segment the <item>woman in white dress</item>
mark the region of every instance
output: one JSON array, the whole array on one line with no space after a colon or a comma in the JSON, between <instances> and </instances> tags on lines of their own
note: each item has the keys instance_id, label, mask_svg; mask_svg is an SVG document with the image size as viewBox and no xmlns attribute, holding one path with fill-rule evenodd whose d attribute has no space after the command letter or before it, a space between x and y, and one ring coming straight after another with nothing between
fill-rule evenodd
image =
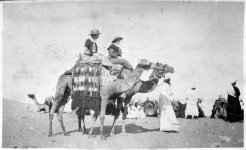
<instances>
[{"instance_id":1,"label":"woman in white dress","mask_svg":"<svg viewBox=\"0 0 246 150\"><path fill-rule=\"evenodd\" d=\"M163 83L163 84L159 86L158 90L160 90L159 99L159 103L160 121L160 131L172 131L176 132L179 130L180 126L175 115L171 102L169 99L173 94L172 90L171 89L170 77L166 77L166 78Z\"/></svg>"}]
</instances>

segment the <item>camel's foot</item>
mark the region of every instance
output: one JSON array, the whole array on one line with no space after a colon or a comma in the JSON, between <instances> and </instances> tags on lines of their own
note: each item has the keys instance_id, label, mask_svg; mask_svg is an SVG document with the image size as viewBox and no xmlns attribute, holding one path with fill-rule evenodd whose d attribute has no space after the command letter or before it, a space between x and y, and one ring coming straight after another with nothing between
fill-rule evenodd
<instances>
[{"instance_id":1,"label":"camel's foot","mask_svg":"<svg viewBox=\"0 0 246 150\"><path fill-rule=\"evenodd\" d=\"M69 133L68 132L64 132L63 135L65 136L69 136Z\"/></svg>"},{"instance_id":2,"label":"camel's foot","mask_svg":"<svg viewBox=\"0 0 246 150\"><path fill-rule=\"evenodd\" d=\"M124 129L122 129L122 134L126 134L126 130Z\"/></svg>"},{"instance_id":3,"label":"camel's foot","mask_svg":"<svg viewBox=\"0 0 246 150\"><path fill-rule=\"evenodd\" d=\"M124 136L128 135L127 134L125 130L123 129L121 134Z\"/></svg>"},{"instance_id":4,"label":"camel's foot","mask_svg":"<svg viewBox=\"0 0 246 150\"><path fill-rule=\"evenodd\" d=\"M90 134L85 130L87 129L79 129L78 132L82 132L82 134Z\"/></svg>"},{"instance_id":5,"label":"camel's foot","mask_svg":"<svg viewBox=\"0 0 246 150\"><path fill-rule=\"evenodd\" d=\"M91 139L91 138L95 138L96 136L97 135L89 134L88 138Z\"/></svg>"},{"instance_id":6,"label":"camel's foot","mask_svg":"<svg viewBox=\"0 0 246 150\"><path fill-rule=\"evenodd\" d=\"M84 134L90 134L85 130L81 133Z\"/></svg>"},{"instance_id":7,"label":"camel's foot","mask_svg":"<svg viewBox=\"0 0 246 150\"><path fill-rule=\"evenodd\" d=\"M51 132L49 132L48 137L53 137L55 135Z\"/></svg>"},{"instance_id":8,"label":"camel's foot","mask_svg":"<svg viewBox=\"0 0 246 150\"><path fill-rule=\"evenodd\" d=\"M101 140L106 140L106 136L105 135L101 135Z\"/></svg>"},{"instance_id":9,"label":"camel's foot","mask_svg":"<svg viewBox=\"0 0 246 150\"><path fill-rule=\"evenodd\" d=\"M125 132L121 134L124 136L127 136L127 133Z\"/></svg>"},{"instance_id":10,"label":"camel's foot","mask_svg":"<svg viewBox=\"0 0 246 150\"><path fill-rule=\"evenodd\" d=\"M109 136L113 137L117 134L113 131L112 130Z\"/></svg>"}]
</instances>

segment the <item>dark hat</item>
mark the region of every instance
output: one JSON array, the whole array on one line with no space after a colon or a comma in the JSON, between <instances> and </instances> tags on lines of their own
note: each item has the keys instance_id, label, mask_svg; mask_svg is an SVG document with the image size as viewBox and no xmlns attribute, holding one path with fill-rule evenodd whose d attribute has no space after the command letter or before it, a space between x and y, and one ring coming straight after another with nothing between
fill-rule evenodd
<instances>
[{"instance_id":1,"label":"dark hat","mask_svg":"<svg viewBox=\"0 0 246 150\"><path fill-rule=\"evenodd\" d=\"M124 39L121 37L117 36L115 37L114 38L111 43L115 43L116 41Z\"/></svg>"},{"instance_id":2,"label":"dark hat","mask_svg":"<svg viewBox=\"0 0 246 150\"><path fill-rule=\"evenodd\" d=\"M90 34L88 35L94 35L101 34L101 32L100 34L98 29L92 29Z\"/></svg>"}]
</instances>

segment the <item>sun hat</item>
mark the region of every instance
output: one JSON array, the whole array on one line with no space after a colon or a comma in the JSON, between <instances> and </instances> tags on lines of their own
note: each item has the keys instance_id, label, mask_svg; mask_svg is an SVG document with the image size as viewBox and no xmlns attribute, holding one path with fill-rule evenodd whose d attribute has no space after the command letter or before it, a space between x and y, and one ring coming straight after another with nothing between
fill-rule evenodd
<instances>
[{"instance_id":1,"label":"sun hat","mask_svg":"<svg viewBox=\"0 0 246 150\"><path fill-rule=\"evenodd\" d=\"M94 35L101 34L98 29L92 29L90 34L88 35Z\"/></svg>"},{"instance_id":2,"label":"sun hat","mask_svg":"<svg viewBox=\"0 0 246 150\"><path fill-rule=\"evenodd\" d=\"M122 40L123 38L119 36L118 36L114 37L114 38L111 43L114 43L119 40Z\"/></svg>"}]
</instances>

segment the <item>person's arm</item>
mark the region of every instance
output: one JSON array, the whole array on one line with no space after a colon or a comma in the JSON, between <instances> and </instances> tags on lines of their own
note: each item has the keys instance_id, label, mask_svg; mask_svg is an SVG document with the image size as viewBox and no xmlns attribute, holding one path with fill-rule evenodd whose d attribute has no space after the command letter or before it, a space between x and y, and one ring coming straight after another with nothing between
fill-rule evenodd
<instances>
[{"instance_id":1,"label":"person's arm","mask_svg":"<svg viewBox=\"0 0 246 150\"><path fill-rule=\"evenodd\" d=\"M89 50L90 41L91 40L87 39L84 46L84 53L85 55L89 55L91 52Z\"/></svg>"},{"instance_id":2,"label":"person's arm","mask_svg":"<svg viewBox=\"0 0 246 150\"><path fill-rule=\"evenodd\" d=\"M84 47L84 53L85 55L89 55L90 53L89 49L86 47Z\"/></svg>"},{"instance_id":3,"label":"person's arm","mask_svg":"<svg viewBox=\"0 0 246 150\"><path fill-rule=\"evenodd\" d=\"M118 48L117 55L121 57L122 55L122 53L121 48Z\"/></svg>"},{"instance_id":4,"label":"person's arm","mask_svg":"<svg viewBox=\"0 0 246 150\"><path fill-rule=\"evenodd\" d=\"M113 58L118 58L119 57L113 48L109 48L108 51L109 55Z\"/></svg>"}]
</instances>

